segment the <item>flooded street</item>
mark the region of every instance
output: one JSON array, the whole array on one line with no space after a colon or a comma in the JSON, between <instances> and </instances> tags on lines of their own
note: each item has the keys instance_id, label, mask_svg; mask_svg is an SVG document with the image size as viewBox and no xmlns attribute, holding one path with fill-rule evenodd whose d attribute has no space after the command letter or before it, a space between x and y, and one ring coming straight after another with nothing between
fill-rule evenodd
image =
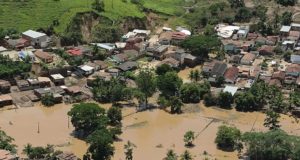
<instances>
[{"instance_id":1,"label":"flooded street","mask_svg":"<svg viewBox=\"0 0 300 160\"><path fill-rule=\"evenodd\" d=\"M195 147L187 149L191 152L195 159L214 158L225 160L232 160L237 159L237 152L224 152L217 149L214 140L219 126L225 123L230 125L234 125L244 132L253 130L258 131L264 131L268 130L263 125L265 115L259 112L245 113L237 112L233 110L225 110L213 107L209 108L205 107L200 103L195 105L199 110L194 113L186 113L179 115L172 115L162 110L154 110L136 113L134 108L123 108L123 115L126 116L123 121L123 134L119 137L123 140L115 143L115 153L114 160L121 160L125 159L123 146L129 140L137 146L134 150L134 159L154 160L160 160L165 156L168 149L174 149L178 155L188 148L184 147L183 136L187 130L191 130L195 132L197 136L194 142ZM29 108L23 108L15 110L0 111L0 125L2 130L6 131L8 135L15 138L15 142L19 147L20 154L25 144L30 143L35 146L41 146L49 144L53 144L60 150L73 152L80 157L86 152L87 145L82 141L72 137L73 128L70 122L68 128L68 120L67 113L70 109L71 105L60 104L50 108L43 107L39 105ZM299 124L297 124L293 118L282 115L281 122L282 128L290 134L300 135ZM111 105L107 104L102 106L107 109ZM205 150L209 155L203 155ZM38 134L38 123L40 132Z\"/></svg>"}]
</instances>

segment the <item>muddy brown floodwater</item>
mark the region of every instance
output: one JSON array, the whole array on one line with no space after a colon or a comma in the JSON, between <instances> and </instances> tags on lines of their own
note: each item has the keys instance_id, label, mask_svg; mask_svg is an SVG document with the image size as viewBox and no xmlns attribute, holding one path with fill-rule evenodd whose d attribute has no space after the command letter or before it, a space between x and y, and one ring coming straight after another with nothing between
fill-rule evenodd
<instances>
[{"instance_id":1,"label":"muddy brown floodwater","mask_svg":"<svg viewBox=\"0 0 300 160\"><path fill-rule=\"evenodd\" d=\"M160 160L165 156L168 149L174 149L177 154L181 154L186 149L190 151L196 160L206 158L216 158L222 160L233 160L237 159L237 152L224 152L217 149L214 141L218 127L224 123L235 126L244 132L253 130L256 131L266 131L267 129L263 126L264 114L257 112L245 113L237 112L233 110L225 110L213 107L207 108L200 103L194 106L198 108L195 113L186 113L179 115L172 115L162 110L155 110L136 113L134 108L124 108L122 114L126 116L123 121L123 134L119 137L123 140L115 143L115 153L114 160L125 160L123 146L129 140L137 146L134 150L134 159L139 160ZM20 154L25 144L30 143L35 146L44 146L48 144L53 144L59 149L65 151L71 151L81 158L86 151L87 145L82 141L72 137L73 128L70 122L69 127L67 113L70 109L71 105L60 104L50 108L43 107L39 105L29 108L24 108L13 110L0 111L0 128L15 139L15 143L19 146L19 152ZM282 114L281 123L282 127L287 133L295 135L300 135L299 124L292 118ZM194 142L195 146L191 148L184 147L183 137L184 133L189 130L196 132L197 137ZM111 105L102 105L105 109ZM209 155L202 155L205 150ZM40 133L37 133L39 123Z\"/></svg>"}]
</instances>

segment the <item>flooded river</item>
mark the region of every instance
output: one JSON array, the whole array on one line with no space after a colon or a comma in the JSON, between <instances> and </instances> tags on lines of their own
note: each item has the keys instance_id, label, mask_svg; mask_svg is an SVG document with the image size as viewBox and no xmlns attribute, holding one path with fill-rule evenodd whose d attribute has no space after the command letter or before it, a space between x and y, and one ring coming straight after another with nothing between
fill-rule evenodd
<instances>
[{"instance_id":1,"label":"flooded river","mask_svg":"<svg viewBox=\"0 0 300 160\"><path fill-rule=\"evenodd\" d=\"M244 132L253 130L258 131L264 131L267 129L263 127L264 114L256 112L248 113L243 113L232 110L225 110L217 108L209 108L205 107L201 104L197 104L197 112L193 113L187 113L179 115L172 115L161 110L155 110L135 113L134 108L123 108L123 115L129 115L124 118L123 123L123 134L119 137L123 140L115 143L116 152L113 160L121 160L125 159L123 146L129 140L137 146L134 151L134 159L141 160L160 160L165 156L168 149L174 149L177 154L181 154L186 148L184 147L183 136L186 131L191 130L195 132L197 136L194 142L195 147L187 149L191 152L195 159L214 158L225 160L232 160L237 159L237 153L233 152L224 152L217 149L214 140L216 136L217 128L224 123L236 126ZM77 156L82 157L88 147L84 142L72 137L73 126L68 122L67 112L71 109L71 105L60 104L50 108L43 107L39 105L29 108L24 108L13 110L0 111L0 128L15 139L15 143L19 146L19 152L20 154L25 144L30 143L35 146L51 144L55 145L57 149L74 152ZM290 134L300 135L300 128L293 118L286 116L282 116L281 121L282 128ZM202 155L205 150L209 155ZM110 105L104 105L105 109Z\"/></svg>"}]
</instances>

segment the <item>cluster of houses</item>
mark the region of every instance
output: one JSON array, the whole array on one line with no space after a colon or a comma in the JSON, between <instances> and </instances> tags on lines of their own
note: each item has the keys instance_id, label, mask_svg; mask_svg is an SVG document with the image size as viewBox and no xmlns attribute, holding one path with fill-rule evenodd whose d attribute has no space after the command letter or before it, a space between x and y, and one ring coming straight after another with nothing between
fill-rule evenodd
<instances>
[{"instance_id":1,"label":"cluster of houses","mask_svg":"<svg viewBox=\"0 0 300 160\"><path fill-rule=\"evenodd\" d=\"M20 39L13 39L7 37L1 42L0 51L0 55L7 56L14 61L29 61L32 65L31 74L30 78L16 76L13 80L3 78L0 82L0 106L10 105L14 104L18 106L19 99L27 99L33 102L37 102L44 96L52 93L57 103L63 102L74 102L92 97L89 87L97 77L108 80L125 72L133 71L145 64L151 64L151 66L156 67L163 64L167 64L174 68L180 68L184 66L194 66L198 64L198 59L184 50L177 46L181 42L191 35L191 32L184 28L179 27L174 30L170 28L164 27L160 34L156 34L157 38L153 41L149 40L153 37L150 30L135 29L120 37L120 42L108 43L92 43L88 45L70 46L58 49L62 50L71 57L88 57L89 61L85 62L81 65L77 66L70 66L63 57L55 52L56 48L51 47L51 39L46 34L31 30L22 33ZM96 47L108 56L105 61L101 60L95 60L93 56L95 56L93 52ZM71 77L77 79L79 84L65 83ZM18 92L23 98L16 98ZM89 93L85 92L87 89Z\"/></svg>"},{"instance_id":2,"label":"cluster of houses","mask_svg":"<svg viewBox=\"0 0 300 160\"><path fill-rule=\"evenodd\" d=\"M282 26L278 35L272 36L263 36L257 33L249 33L249 26L233 26L221 24L216 26L215 29L223 44L224 50L227 53L223 61L213 60L214 61L204 63L203 67L203 71L208 77L209 82L216 83L219 77L223 77L226 85L224 89L234 95L239 90L250 88L254 82L260 79L270 85L274 85L280 88L288 90L294 86L300 86L300 57L299 53L300 47L299 48L300 30L300 24L293 23L289 26ZM287 61L279 55L286 52L291 53L290 59Z\"/></svg>"}]
</instances>

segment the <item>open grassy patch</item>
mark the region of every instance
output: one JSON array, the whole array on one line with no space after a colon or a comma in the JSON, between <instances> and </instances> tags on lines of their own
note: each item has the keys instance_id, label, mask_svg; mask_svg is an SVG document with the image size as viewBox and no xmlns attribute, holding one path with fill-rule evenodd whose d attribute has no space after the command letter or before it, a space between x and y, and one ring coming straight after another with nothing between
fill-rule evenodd
<instances>
[{"instance_id":1,"label":"open grassy patch","mask_svg":"<svg viewBox=\"0 0 300 160\"><path fill-rule=\"evenodd\" d=\"M92 0L61 0L57 1L51 0L28 0L23 2L15 1L1 1L0 10L0 27L7 28L14 28L21 32L28 29L32 29L45 28L52 24L53 20L59 20L60 24L58 31L64 30L70 19L78 12L86 11L90 10L91 6Z\"/></svg>"},{"instance_id":2,"label":"open grassy patch","mask_svg":"<svg viewBox=\"0 0 300 160\"><path fill-rule=\"evenodd\" d=\"M101 13L104 16L112 20L117 20L121 19L125 17L132 17L143 18L145 15L139 8L137 5L133 4L128 0L129 1L125 2L121 0L104 0L105 8L104 7L105 12Z\"/></svg>"},{"instance_id":3,"label":"open grassy patch","mask_svg":"<svg viewBox=\"0 0 300 160\"><path fill-rule=\"evenodd\" d=\"M177 14L184 13L184 8L182 6L186 4L185 0L144 0L144 7L148 9L150 9L157 12L169 15L175 15Z\"/></svg>"}]
</instances>

